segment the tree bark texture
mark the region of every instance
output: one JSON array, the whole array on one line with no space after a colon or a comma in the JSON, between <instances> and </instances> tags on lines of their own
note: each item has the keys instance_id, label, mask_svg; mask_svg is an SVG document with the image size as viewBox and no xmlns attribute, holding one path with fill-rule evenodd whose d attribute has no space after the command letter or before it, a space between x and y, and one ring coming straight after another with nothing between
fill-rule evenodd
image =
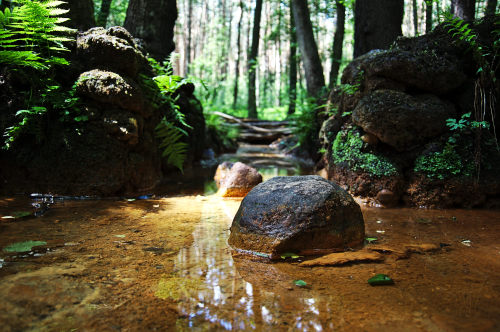
<instances>
[{"instance_id":1,"label":"tree bark texture","mask_svg":"<svg viewBox=\"0 0 500 332\"><path fill-rule=\"evenodd\" d=\"M144 41L146 49L155 60L162 61L168 57L175 48L175 44L173 40L175 23L178 14L175 0L130 0L125 21L124 26L133 36L141 39Z\"/></svg>"},{"instance_id":2,"label":"tree bark texture","mask_svg":"<svg viewBox=\"0 0 500 332\"><path fill-rule=\"evenodd\" d=\"M341 64L343 49L343 43L345 32L345 7L342 1L336 0L336 30L334 36L333 46L332 63L331 67L329 84L330 90L336 84L340 66Z\"/></svg>"},{"instance_id":3,"label":"tree bark texture","mask_svg":"<svg viewBox=\"0 0 500 332\"><path fill-rule=\"evenodd\" d=\"M496 9L498 2L497 0L488 0L487 3L485 10L485 14L488 15L492 15L496 13Z\"/></svg>"},{"instance_id":4,"label":"tree bark texture","mask_svg":"<svg viewBox=\"0 0 500 332\"><path fill-rule=\"evenodd\" d=\"M325 84L322 65L319 57L317 45L315 41L309 11L307 0L292 0L293 13L296 27L296 32L297 38L305 73L307 93L310 97L319 98Z\"/></svg>"},{"instance_id":5,"label":"tree bark texture","mask_svg":"<svg viewBox=\"0 0 500 332\"><path fill-rule=\"evenodd\" d=\"M432 25L433 21L432 20L433 1L431 0L425 0L426 12L425 10L426 24L426 31L425 29L426 34L431 32L432 30Z\"/></svg>"},{"instance_id":6,"label":"tree bark texture","mask_svg":"<svg viewBox=\"0 0 500 332\"><path fill-rule=\"evenodd\" d=\"M248 94L248 118L257 118L256 91L257 58L259 45L260 33L260 26L262 7L263 0L257 0L256 3L252 36L252 42L248 60L248 71L249 75Z\"/></svg>"},{"instance_id":7,"label":"tree bark texture","mask_svg":"<svg viewBox=\"0 0 500 332\"><path fill-rule=\"evenodd\" d=\"M110 11L112 0L102 0L100 10L98 15L97 22L96 22L98 26L106 27L106 24Z\"/></svg>"},{"instance_id":8,"label":"tree bark texture","mask_svg":"<svg viewBox=\"0 0 500 332\"><path fill-rule=\"evenodd\" d=\"M188 0L188 10L187 23L188 35L186 43L185 66L185 74L187 75L189 71L189 65L191 62L191 55L192 33L192 22L193 4L193 0Z\"/></svg>"},{"instance_id":9,"label":"tree bark texture","mask_svg":"<svg viewBox=\"0 0 500 332\"><path fill-rule=\"evenodd\" d=\"M418 36L418 9L417 0L413 0L412 6L413 14L413 19L414 35L417 36Z\"/></svg>"},{"instance_id":10,"label":"tree bark texture","mask_svg":"<svg viewBox=\"0 0 500 332\"><path fill-rule=\"evenodd\" d=\"M395 41L397 37L402 35L402 25L404 9L404 0L380 0L376 1L370 0L357 0L355 4L355 9L354 58L358 57L374 49L387 49Z\"/></svg>"},{"instance_id":11,"label":"tree bark texture","mask_svg":"<svg viewBox=\"0 0 500 332\"><path fill-rule=\"evenodd\" d=\"M475 14L475 0L451 0L451 12L453 16L458 17L464 20L465 21L470 21L474 20Z\"/></svg>"},{"instance_id":12,"label":"tree bark texture","mask_svg":"<svg viewBox=\"0 0 500 332\"><path fill-rule=\"evenodd\" d=\"M81 31L87 30L95 26L94 10L93 1L91 0L67 0L65 4L60 7L71 10L66 14L70 21L66 22L67 26L77 29Z\"/></svg>"},{"instance_id":13,"label":"tree bark texture","mask_svg":"<svg viewBox=\"0 0 500 332\"><path fill-rule=\"evenodd\" d=\"M235 66L235 78L233 90L233 109L236 109L238 100L239 74L240 61L241 53L241 33L242 25L244 14L244 9L243 0L240 0L239 5L241 12L240 17L238 22L237 35L237 50Z\"/></svg>"},{"instance_id":14,"label":"tree bark texture","mask_svg":"<svg viewBox=\"0 0 500 332\"><path fill-rule=\"evenodd\" d=\"M293 13L293 7L289 7L291 8L290 15L290 51L289 66L290 64L289 73L289 100L288 115L294 114L296 109L297 87L297 40L295 24Z\"/></svg>"}]
</instances>

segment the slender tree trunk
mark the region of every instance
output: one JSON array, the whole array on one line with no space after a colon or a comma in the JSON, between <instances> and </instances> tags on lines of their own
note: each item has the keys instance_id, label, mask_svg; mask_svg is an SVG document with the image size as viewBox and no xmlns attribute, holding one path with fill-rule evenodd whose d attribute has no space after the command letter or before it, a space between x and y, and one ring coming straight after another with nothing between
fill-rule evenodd
<instances>
[{"instance_id":1,"label":"slender tree trunk","mask_svg":"<svg viewBox=\"0 0 500 332\"><path fill-rule=\"evenodd\" d=\"M177 11L176 0L130 0L124 25L125 28L133 35L144 40L147 51L157 60L162 61L175 49L175 44L173 40L174 36L174 32L175 22L177 18Z\"/></svg>"},{"instance_id":2,"label":"slender tree trunk","mask_svg":"<svg viewBox=\"0 0 500 332\"><path fill-rule=\"evenodd\" d=\"M319 57L317 45L315 41L308 7L307 0L292 0L292 5L296 28L296 33L305 73L307 90L309 97L319 98L322 91L325 86L322 64Z\"/></svg>"},{"instance_id":3,"label":"slender tree trunk","mask_svg":"<svg viewBox=\"0 0 500 332\"><path fill-rule=\"evenodd\" d=\"M70 19L67 23L68 26L77 29L81 31L86 30L95 26L94 10L93 1L91 0L67 0L65 4L62 7L70 10L67 16Z\"/></svg>"},{"instance_id":4,"label":"slender tree trunk","mask_svg":"<svg viewBox=\"0 0 500 332\"><path fill-rule=\"evenodd\" d=\"M188 7L187 26L188 34L186 44L185 65L185 73L186 77L189 71L189 66L191 62L191 55L192 33L192 22L193 4L193 0L188 0Z\"/></svg>"},{"instance_id":5,"label":"slender tree trunk","mask_svg":"<svg viewBox=\"0 0 500 332\"><path fill-rule=\"evenodd\" d=\"M257 118L256 91L256 84L257 62L257 58L259 45L260 33L260 25L262 6L263 0L256 0L256 4L254 16L254 20L252 38L252 43L248 61L249 82L248 89L248 118Z\"/></svg>"},{"instance_id":6,"label":"slender tree trunk","mask_svg":"<svg viewBox=\"0 0 500 332\"><path fill-rule=\"evenodd\" d=\"M433 1L431 0L425 0L426 12L425 10L426 18L426 33L430 33L432 30L432 21Z\"/></svg>"},{"instance_id":7,"label":"slender tree trunk","mask_svg":"<svg viewBox=\"0 0 500 332\"><path fill-rule=\"evenodd\" d=\"M401 25L403 20L404 6L404 0L357 0L355 4L355 30L354 35L355 39L354 46L354 58L358 57L374 49L388 49L398 36L402 35Z\"/></svg>"},{"instance_id":8,"label":"slender tree trunk","mask_svg":"<svg viewBox=\"0 0 500 332\"><path fill-rule=\"evenodd\" d=\"M244 15L244 9L243 0L240 0L239 4L240 12L241 10L240 18L238 22L237 35L237 50L235 68L235 79L233 91L233 109L236 109L237 105L238 98L239 76L240 58L241 54L241 33L242 23Z\"/></svg>"},{"instance_id":9,"label":"slender tree trunk","mask_svg":"<svg viewBox=\"0 0 500 332\"><path fill-rule=\"evenodd\" d=\"M97 26L99 26L106 27L106 23L109 15L110 13L110 9L112 1L113 0L102 0L100 9L97 20Z\"/></svg>"},{"instance_id":10,"label":"slender tree trunk","mask_svg":"<svg viewBox=\"0 0 500 332\"><path fill-rule=\"evenodd\" d=\"M413 0L412 6L413 12L413 17L414 35L417 36L418 36L418 9L417 0Z\"/></svg>"},{"instance_id":11,"label":"slender tree trunk","mask_svg":"<svg viewBox=\"0 0 500 332\"><path fill-rule=\"evenodd\" d=\"M491 15L495 14L497 5L497 0L488 0L487 3L485 10L485 14L487 15Z\"/></svg>"},{"instance_id":12,"label":"slender tree trunk","mask_svg":"<svg viewBox=\"0 0 500 332\"><path fill-rule=\"evenodd\" d=\"M465 21L470 21L474 20L475 14L475 0L451 0L451 12L453 16L458 17L464 20Z\"/></svg>"},{"instance_id":13,"label":"slender tree trunk","mask_svg":"<svg viewBox=\"0 0 500 332\"><path fill-rule=\"evenodd\" d=\"M288 115L294 114L296 109L297 85L297 40L294 17L293 12L293 5L290 8L290 55L289 62L290 66L289 73L289 102Z\"/></svg>"},{"instance_id":14,"label":"slender tree trunk","mask_svg":"<svg viewBox=\"0 0 500 332\"><path fill-rule=\"evenodd\" d=\"M336 85L337 79L341 63L343 50L343 43L345 32L345 7L342 0L336 0L336 30L334 36L333 46L332 61L329 83L330 90Z\"/></svg>"}]
</instances>

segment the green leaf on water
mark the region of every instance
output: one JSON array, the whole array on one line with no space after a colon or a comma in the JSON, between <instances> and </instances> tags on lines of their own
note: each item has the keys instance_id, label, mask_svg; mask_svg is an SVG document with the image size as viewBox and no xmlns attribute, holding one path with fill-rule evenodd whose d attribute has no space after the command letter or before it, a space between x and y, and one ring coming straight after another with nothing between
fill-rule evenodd
<instances>
[{"instance_id":1,"label":"green leaf on water","mask_svg":"<svg viewBox=\"0 0 500 332\"><path fill-rule=\"evenodd\" d=\"M393 285L394 283L394 281L388 276L384 274L378 274L373 277L369 279L368 278L368 282L371 286L386 285Z\"/></svg>"},{"instance_id":2,"label":"green leaf on water","mask_svg":"<svg viewBox=\"0 0 500 332\"><path fill-rule=\"evenodd\" d=\"M288 252L286 253L281 254L281 258L284 259L288 258L297 259L297 258L302 257L294 253L290 253Z\"/></svg>"},{"instance_id":3,"label":"green leaf on water","mask_svg":"<svg viewBox=\"0 0 500 332\"><path fill-rule=\"evenodd\" d=\"M33 247L38 246L44 245L48 244L44 241L26 241L24 242L18 242L7 246L3 248L4 253L5 252L25 252L30 251Z\"/></svg>"},{"instance_id":4,"label":"green leaf on water","mask_svg":"<svg viewBox=\"0 0 500 332\"><path fill-rule=\"evenodd\" d=\"M299 287L306 287L307 285L307 283L305 281L301 280L294 280L294 284Z\"/></svg>"},{"instance_id":5,"label":"green leaf on water","mask_svg":"<svg viewBox=\"0 0 500 332\"><path fill-rule=\"evenodd\" d=\"M119 235L114 235L115 237L120 238L125 238L126 236L122 234L117 234Z\"/></svg>"},{"instance_id":6,"label":"green leaf on water","mask_svg":"<svg viewBox=\"0 0 500 332\"><path fill-rule=\"evenodd\" d=\"M375 242L379 239L375 237L367 237L366 236L365 241L370 244Z\"/></svg>"},{"instance_id":7,"label":"green leaf on water","mask_svg":"<svg viewBox=\"0 0 500 332\"><path fill-rule=\"evenodd\" d=\"M14 212L13 215L16 219L20 218L29 217L27 216L32 216L32 213L27 211L17 211L19 212Z\"/></svg>"}]
</instances>

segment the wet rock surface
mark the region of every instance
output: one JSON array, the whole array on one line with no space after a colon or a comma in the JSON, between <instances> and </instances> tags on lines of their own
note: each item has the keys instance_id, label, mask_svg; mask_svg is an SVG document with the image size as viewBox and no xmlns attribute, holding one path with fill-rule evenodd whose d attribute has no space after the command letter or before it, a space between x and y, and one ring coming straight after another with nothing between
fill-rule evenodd
<instances>
[{"instance_id":1,"label":"wet rock surface","mask_svg":"<svg viewBox=\"0 0 500 332\"><path fill-rule=\"evenodd\" d=\"M341 251L348 247L355 247L364 241L364 222L359 206L348 193L337 185L318 176L292 176L290 177L275 177L257 186L244 198L232 224L229 244L234 248L268 255L272 258L278 257L280 253L287 252L310 254L321 252Z\"/></svg>"},{"instance_id":2,"label":"wet rock surface","mask_svg":"<svg viewBox=\"0 0 500 332\"><path fill-rule=\"evenodd\" d=\"M244 197L253 188L257 185L262 182L262 175L254 168L240 162L232 163L228 162L224 162L218 166L214 179L218 188L219 188L218 195L224 197Z\"/></svg>"}]
</instances>

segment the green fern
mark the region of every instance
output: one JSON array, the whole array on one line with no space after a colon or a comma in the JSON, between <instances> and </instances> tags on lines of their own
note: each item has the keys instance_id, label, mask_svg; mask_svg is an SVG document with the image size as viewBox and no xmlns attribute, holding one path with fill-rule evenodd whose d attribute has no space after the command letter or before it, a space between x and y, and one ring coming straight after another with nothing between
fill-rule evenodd
<instances>
[{"instance_id":1,"label":"green fern","mask_svg":"<svg viewBox=\"0 0 500 332\"><path fill-rule=\"evenodd\" d=\"M31 67L38 70L48 69L53 65L68 65L68 61L58 55L68 50L63 43L74 40L65 35L74 32L74 30L60 25L69 19L60 16L65 14L69 11L58 7L65 2L51 0L47 1L27 0L17 0L13 9L6 8L3 13L0 11L0 62L9 65Z\"/></svg>"},{"instance_id":2,"label":"green fern","mask_svg":"<svg viewBox=\"0 0 500 332\"><path fill-rule=\"evenodd\" d=\"M181 140L186 134L186 132L177 127L172 123L163 118L160 122L155 129L156 135L161 141L159 148L163 149L162 156L167 159L167 163L176 167L183 172L183 165L185 160L186 160L188 148L188 144Z\"/></svg>"}]
</instances>

